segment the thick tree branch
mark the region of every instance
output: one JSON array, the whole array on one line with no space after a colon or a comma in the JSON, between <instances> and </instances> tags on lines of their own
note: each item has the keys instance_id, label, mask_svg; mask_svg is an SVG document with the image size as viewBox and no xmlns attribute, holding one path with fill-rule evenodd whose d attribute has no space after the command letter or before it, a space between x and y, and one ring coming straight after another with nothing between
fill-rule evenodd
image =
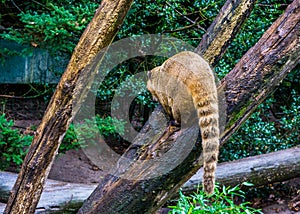
<instances>
[{"instance_id":1,"label":"thick tree branch","mask_svg":"<svg viewBox=\"0 0 300 214\"><path fill-rule=\"evenodd\" d=\"M221 58L232 41L233 40L243 24L247 19L250 15L254 7L256 0L237 0L233 1L227 1L221 9L218 15L208 29L206 33L203 37L195 52L201 55L214 67Z\"/></svg>"},{"instance_id":2,"label":"thick tree branch","mask_svg":"<svg viewBox=\"0 0 300 214\"><path fill-rule=\"evenodd\" d=\"M53 160L65 133L67 130L72 119L72 114L78 110L73 108L74 103L79 103L83 100L87 92L86 85L83 81L78 84L79 77L83 75L90 76L94 74L85 74L91 71L89 66L96 55L102 49L108 46L112 41L115 35L122 23L133 0L115 0L113 1L103 0L94 17L83 34L73 54L68 66L61 79L46 111L42 121L37 131L32 144L24 161L17 180L13 189L4 213L9 214L27 214L34 213L41 194Z\"/></svg>"}]
</instances>

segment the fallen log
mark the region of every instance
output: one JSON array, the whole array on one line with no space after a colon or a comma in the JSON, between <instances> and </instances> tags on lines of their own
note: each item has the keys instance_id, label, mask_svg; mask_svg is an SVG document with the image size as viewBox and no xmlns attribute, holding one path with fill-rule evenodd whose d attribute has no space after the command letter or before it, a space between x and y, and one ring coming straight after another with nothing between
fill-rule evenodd
<instances>
[{"instance_id":1,"label":"fallen log","mask_svg":"<svg viewBox=\"0 0 300 214\"><path fill-rule=\"evenodd\" d=\"M229 186L235 186L242 183L247 181L254 184L254 186L261 186L272 183L288 180L293 178L300 177L300 146L296 147L271 153L245 158L239 160L228 162L222 163L218 165L216 175L216 181L222 185ZM182 190L185 194L196 192L199 185L202 181L202 177L203 169L201 168L192 178L183 185Z\"/></svg>"},{"instance_id":2,"label":"fallen log","mask_svg":"<svg viewBox=\"0 0 300 214\"><path fill-rule=\"evenodd\" d=\"M36 209L34 213L47 213L55 211L72 211L74 212L79 209L83 202L91 193L96 187L96 185L88 184L84 184L70 183L48 179ZM11 191L16 180L18 175L14 173L8 172L0 172L0 202L7 202ZM3 213L6 204L0 204L0 213Z\"/></svg>"}]
</instances>

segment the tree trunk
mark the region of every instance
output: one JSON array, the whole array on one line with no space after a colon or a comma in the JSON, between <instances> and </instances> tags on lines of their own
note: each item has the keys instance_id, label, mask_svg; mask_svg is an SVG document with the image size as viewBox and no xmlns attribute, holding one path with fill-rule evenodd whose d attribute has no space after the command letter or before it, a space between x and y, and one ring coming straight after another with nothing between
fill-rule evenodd
<instances>
[{"instance_id":1,"label":"tree trunk","mask_svg":"<svg viewBox=\"0 0 300 214\"><path fill-rule=\"evenodd\" d=\"M246 181L252 183L256 186L262 186L271 183L279 182L294 178L300 176L300 146L293 148L284 150L256 156L245 158L238 160L219 164L216 174L216 181L222 185L229 186L234 186ZM199 185L202 181L202 169L200 169L190 180L183 185L182 190L185 194L189 194L197 191Z\"/></svg>"},{"instance_id":2,"label":"tree trunk","mask_svg":"<svg viewBox=\"0 0 300 214\"><path fill-rule=\"evenodd\" d=\"M114 172L106 177L87 200L79 211L79 213L153 213L169 199L192 175L196 173L203 163L201 152L201 145L198 141L192 150L184 160L178 166L167 173L150 179L144 179L148 174L157 170L164 164L166 166L171 165L175 159L172 157L168 160L153 162L149 163L154 152L165 151L165 147L172 148L176 143L181 144L187 143L194 137L198 135L198 126L191 127L177 131L170 131L165 123L165 127L159 127L158 124L163 124L162 119L164 116L161 109L157 109L152 117L120 161ZM299 60L300 43L299 39L300 23L300 9L298 0L294 0L281 17L277 19L253 48L249 50L236 66L222 81L221 88L225 89L226 100L228 104L227 109L227 126L220 142L224 143L231 135L251 113L257 106L280 82L286 75L291 70L295 67ZM125 175L137 176L130 180L121 177ZM178 159L182 151L177 150ZM161 136L158 140L156 136Z\"/></svg>"},{"instance_id":3,"label":"tree trunk","mask_svg":"<svg viewBox=\"0 0 300 214\"><path fill-rule=\"evenodd\" d=\"M52 98L34 138L33 142L25 159L4 213L17 214L25 213L27 214L34 213L36 207L43 189L44 184L54 159L64 135L68 128L73 116L72 114L78 110L74 108L74 103L80 103L86 95L89 77L80 81L79 76L93 77L91 66L93 59L100 50L108 46L112 41L123 21L130 7L132 0L112 0L114 1L103 0L94 17L83 34L74 52L66 70L63 75Z\"/></svg>"}]
</instances>

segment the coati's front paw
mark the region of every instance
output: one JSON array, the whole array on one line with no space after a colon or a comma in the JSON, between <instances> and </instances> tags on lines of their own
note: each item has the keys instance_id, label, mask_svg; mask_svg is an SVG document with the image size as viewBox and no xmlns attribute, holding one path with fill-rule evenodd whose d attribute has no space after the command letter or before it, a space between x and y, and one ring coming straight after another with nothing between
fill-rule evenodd
<instances>
[{"instance_id":1,"label":"coati's front paw","mask_svg":"<svg viewBox=\"0 0 300 214\"><path fill-rule=\"evenodd\" d=\"M169 122L169 126L174 126L180 128L181 127L181 123L175 120L170 120Z\"/></svg>"}]
</instances>

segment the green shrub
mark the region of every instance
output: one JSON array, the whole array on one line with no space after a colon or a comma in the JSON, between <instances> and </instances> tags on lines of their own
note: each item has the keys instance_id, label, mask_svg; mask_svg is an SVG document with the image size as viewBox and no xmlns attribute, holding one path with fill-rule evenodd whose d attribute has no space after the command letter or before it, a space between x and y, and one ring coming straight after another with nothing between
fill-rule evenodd
<instances>
[{"instance_id":1,"label":"green shrub","mask_svg":"<svg viewBox=\"0 0 300 214\"><path fill-rule=\"evenodd\" d=\"M69 128L66 133L61 144L59 148L59 153L64 153L69 150L74 149L78 149L82 146L85 146L78 141L76 133L74 129L74 125L72 124L70 124Z\"/></svg>"},{"instance_id":2,"label":"green shrub","mask_svg":"<svg viewBox=\"0 0 300 214\"><path fill-rule=\"evenodd\" d=\"M125 129L124 126L125 122L118 120L109 116L104 118L99 116L100 115L96 115L96 123L98 127L100 133L105 136L115 135L117 133L124 134Z\"/></svg>"},{"instance_id":3,"label":"green shrub","mask_svg":"<svg viewBox=\"0 0 300 214\"><path fill-rule=\"evenodd\" d=\"M32 136L26 135L21 134L20 131L12 128L14 124L13 120L9 120L9 122L6 118L4 113L0 117L0 170L3 170L12 165L21 165L25 156L27 152L27 150L31 143L33 138Z\"/></svg>"},{"instance_id":4,"label":"green shrub","mask_svg":"<svg viewBox=\"0 0 300 214\"><path fill-rule=\"evenodd\" d=\"M92 119L86 119L83 123L74 125L75 124L71 124L68 130L65 135L62 143L59 149L59 152L65 152L72 149L78 149L87 146L88 143L92 143L94 140L98 141L97 135L101 134L105 137L118 134L116 133L124 134L124 122L115 119L111 117L105 117L103 118L96 114L96 117Z\"/></svg>"},{"instance_id":5,"label":"green shrub","mask_svg":"<svg viewBox=\"0 0 300 214\"><path fill-rule=\"evenodd\" d=\"M176 206L169 206L173 209L168 213L175 214L201 214L201 213L205 214L209 213L214 214L234 214L239 213L243 214L262 213L261 211L248 206L251 203L247 202L243 202L239 204L234 202L237 196L241 199L245 199L245 193L241 190L239 186L233 187L234 188L228 187L221 187L223 188L216 187L214 194L209 196L201 190L194 194L189 196L185 196L181 191L180 196ZM245 185L249 185L248 183L244 183Z\"/></svg>"},{"instance_id":6,"label":"green shrub","mask_svg":"<svg viewBox=\"0 0 300 214\"><path fill-rule=\"evenodd\" d=\"M256 155L272 152L289 148L294 146L299 145L300 135L299 126L300 128L300 100L299 93L292 89L288 104L287 102L282 106L272 108L277 108L276 119L274 115L270 115L271 110L271 106L273 106L277 103L273 97L270 98L263 103L258 108L242 126L221 149L220 154L220 161L226 161L233 160ZM272 122L270 118L272 118Z\"/></svg>"}]
</instances>

